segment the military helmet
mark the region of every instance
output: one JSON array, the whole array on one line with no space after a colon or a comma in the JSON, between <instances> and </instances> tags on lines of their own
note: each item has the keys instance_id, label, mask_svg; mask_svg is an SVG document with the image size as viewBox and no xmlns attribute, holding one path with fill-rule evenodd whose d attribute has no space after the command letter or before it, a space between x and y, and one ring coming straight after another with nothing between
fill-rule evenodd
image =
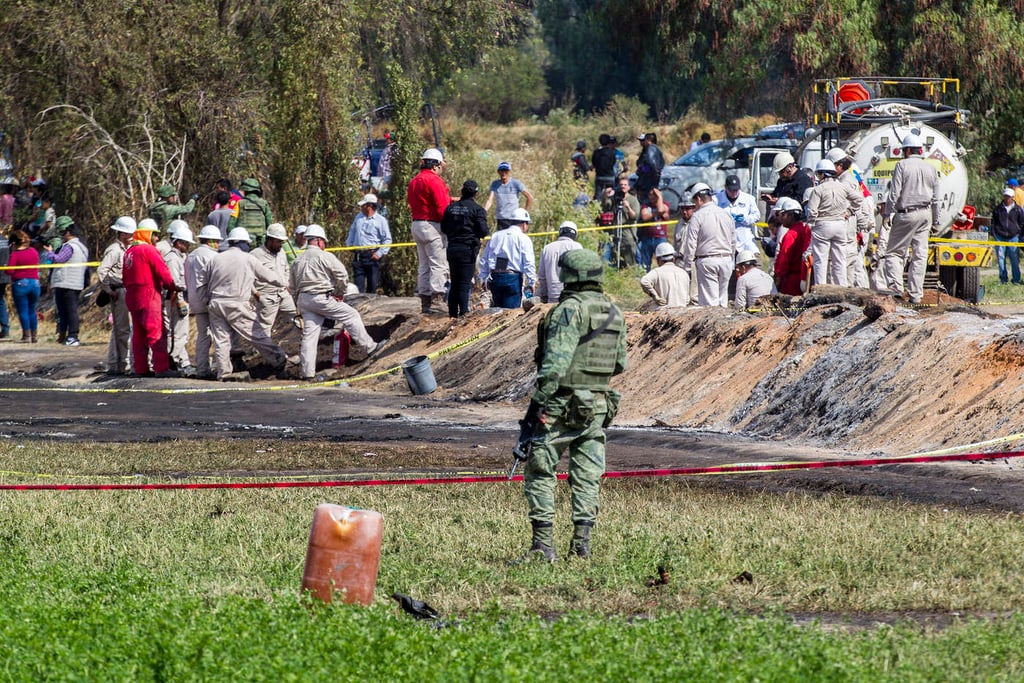
<instances>
[{"instance_id":1,"label":"military helmet","mask_svg":"<svg viewBox=\"0 0 1024 683\"><path fill-rule=\"evenodd\" d=\"M63 215L55 219L55 226L58 232L58 233L62 233L72 226L74 225L74 219L67 215Z\"/></svg>"},{"instance_id":2,"label":"military helmet","mask_svg":"<svg viewBox=\"0 0 1024 683\"><path fill-rule=\"evenodd\" d=\"M247 178L242 181L240 185L240 190L247 192L260 192L261 190L260 185L258 180L254 178Z\"/></svg>"},{"instance_id":3,"label":"military helmet","mask_svg":"<svg viewBox=\"0 0 1024 683\"><path fill-rule=\"evenodd\" d=\"M603 283L604 277L603 259L594 252L587 249L576 249L564 253L559 260L559 278L563 284L588 282Z\"/></svg>"},{"instance_id":4,"label":"military helmet","mask_svg":"<svg viewBox=\"0 0 1024 683\"><path fill-rule=\"evenodd\" d=\"M176 194L176 188L172 185L168 184L164 184L158 188L157 193L157 197L161 199L166 199L171 197Z\"/></svg>"}]
</instances>

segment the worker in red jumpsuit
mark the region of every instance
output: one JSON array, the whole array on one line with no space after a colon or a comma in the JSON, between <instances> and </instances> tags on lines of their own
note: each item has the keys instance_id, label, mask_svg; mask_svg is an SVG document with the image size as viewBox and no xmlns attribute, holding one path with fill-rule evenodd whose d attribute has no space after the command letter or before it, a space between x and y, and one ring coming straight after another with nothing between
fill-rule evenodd
<instances>
[{"instance_id":1,"label":"worker in red jumpsuit","mask_svg":"<svg viewBox=\"0 0 1024 683\"><path fill-rule=\"evenodd\" d=\"M175 291L172 276L159 251L151 244L152 230L140 229L134 233L132 244L125 253L123 259L123 282L126 292L126 304L130 314L133 328L131 342L135 374L141 376L150 374L149 356L152 351L152 373L159 377L171 376L166 330L163 324L163 290Z\"/></svg>"}]
</instances>

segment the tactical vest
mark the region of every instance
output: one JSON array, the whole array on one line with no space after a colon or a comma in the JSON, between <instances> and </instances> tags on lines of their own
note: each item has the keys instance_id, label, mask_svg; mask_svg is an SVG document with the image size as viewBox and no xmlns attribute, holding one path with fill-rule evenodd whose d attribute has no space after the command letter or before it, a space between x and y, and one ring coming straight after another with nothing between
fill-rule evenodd
<instances>
[{"instance_id":1,"label":"tactical vest","mask_svg":"<svg viewBox=\"0 0 1024 683\"><path fill-rule=\"evenodd\" d=\"M609 381L615 372L620 335L625 335L625 321L622 313L606 296L593 294L589 296L576 292L566 295L565 299L550 311L547 319L538 331L540 337L538 347L539 355L545 351L546 329L552 318L569 302L573 302L580 315L580 338L569 367L559 384L560 388L605 391L609 390Z\"/></svg>"},{"instance_id":2,"label":"tactical vest","mask_svg":"<svg viewBox=\"0 0 1024 683\"><path fill-rule=\"evenodd\" d=\"M245 197L238 203L238 218L235 226L245 228L250 234L261 236L265 234L268 222L266 215L268 207L267 202L259 197Z\"/></svg>"},{"instance_id":3,"label":"tactical vest","mask_svg":"<svg viewBox=\"0 0 1024 683\"><path fill-rule=\"evenodd\" d=\"M159 227L163 227L163 223L165 219L164 207L168 206L168 202L162 199L146 208L146 212L147 216L155 221Z\"/></svg>"}]
</instances>

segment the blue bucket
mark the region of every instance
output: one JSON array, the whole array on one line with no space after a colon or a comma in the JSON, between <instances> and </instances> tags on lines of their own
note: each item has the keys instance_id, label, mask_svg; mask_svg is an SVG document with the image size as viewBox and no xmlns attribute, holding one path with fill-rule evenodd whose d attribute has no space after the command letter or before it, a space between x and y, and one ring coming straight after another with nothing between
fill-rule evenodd
<instances>
[{"instance_id":1,"label":"blue bucket","mask_svg":"<svg viewBox=\"0 0 1024 683\"><path fill-rule=\"evenodd\" d=\"M417 356L403 362L401 365L403 372L411 391L415 395L429 394L437 388L436 382L428 356Z\"/></svg>"}]
</instances>

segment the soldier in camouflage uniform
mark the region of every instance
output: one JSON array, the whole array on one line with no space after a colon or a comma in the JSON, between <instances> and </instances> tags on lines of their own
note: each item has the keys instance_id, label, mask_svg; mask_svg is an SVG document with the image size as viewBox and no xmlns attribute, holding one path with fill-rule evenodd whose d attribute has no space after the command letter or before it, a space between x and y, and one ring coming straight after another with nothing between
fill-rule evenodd
<instances>
[{"instance_id":1,"label":"soldier in camouflage uniform","mask_svg":"<svg viewBox=\"0 0 1024 683\"><path fill-rule=\"evenodd\" d=\"M538 367L537 387L526 420L533 413L537 418L532 455L525 466L524 485L533 533L531 548L522 559L541 558L555 562L553 527L555 508L556 467L564 450L569 451L569 480L574 528L568 554L584 558L590 558L589 538L599 509L599 481L605 470L605 428L610 424L618 408L619 394L608 386L610 378L624 371L626 364L626 327L623 313L602 293L603 265L600 257L592 251L581 249L567 252L559 259L560 279L565 285L558 304L550 310L538 327L537 363Z\"/></svg>"},{"instance_id":2,"label":"soldier in camouflage uniform","mask_svg":"<svg viewBox=\"0 0 1024 683\"><path fill-rule=\"evenodd\" d=\"M252 247L263 246L268 226L274 222L269 205L261 196L262 192L258 181L254 178L249 178L242 181L239 189L245 195L238 203L237 214L229 220L229 231L237 227L245 228L252 240Z\"/></svg>"},{"instance_id":3,"label":"soldier in camouflage uniform","mask_svg":"<svg viewBox=\"0 0 1024 683\"><path fill-rule=\"evenodd\" d=\"M176 203L176 189L171 185L164 184L157 190L158 201L146 208L146 215L157 223L157 228L163 228L179 217L191 213L194 209L197 195L193 195L187 203L182 205Z\"/></svg>"}]
</instances>

